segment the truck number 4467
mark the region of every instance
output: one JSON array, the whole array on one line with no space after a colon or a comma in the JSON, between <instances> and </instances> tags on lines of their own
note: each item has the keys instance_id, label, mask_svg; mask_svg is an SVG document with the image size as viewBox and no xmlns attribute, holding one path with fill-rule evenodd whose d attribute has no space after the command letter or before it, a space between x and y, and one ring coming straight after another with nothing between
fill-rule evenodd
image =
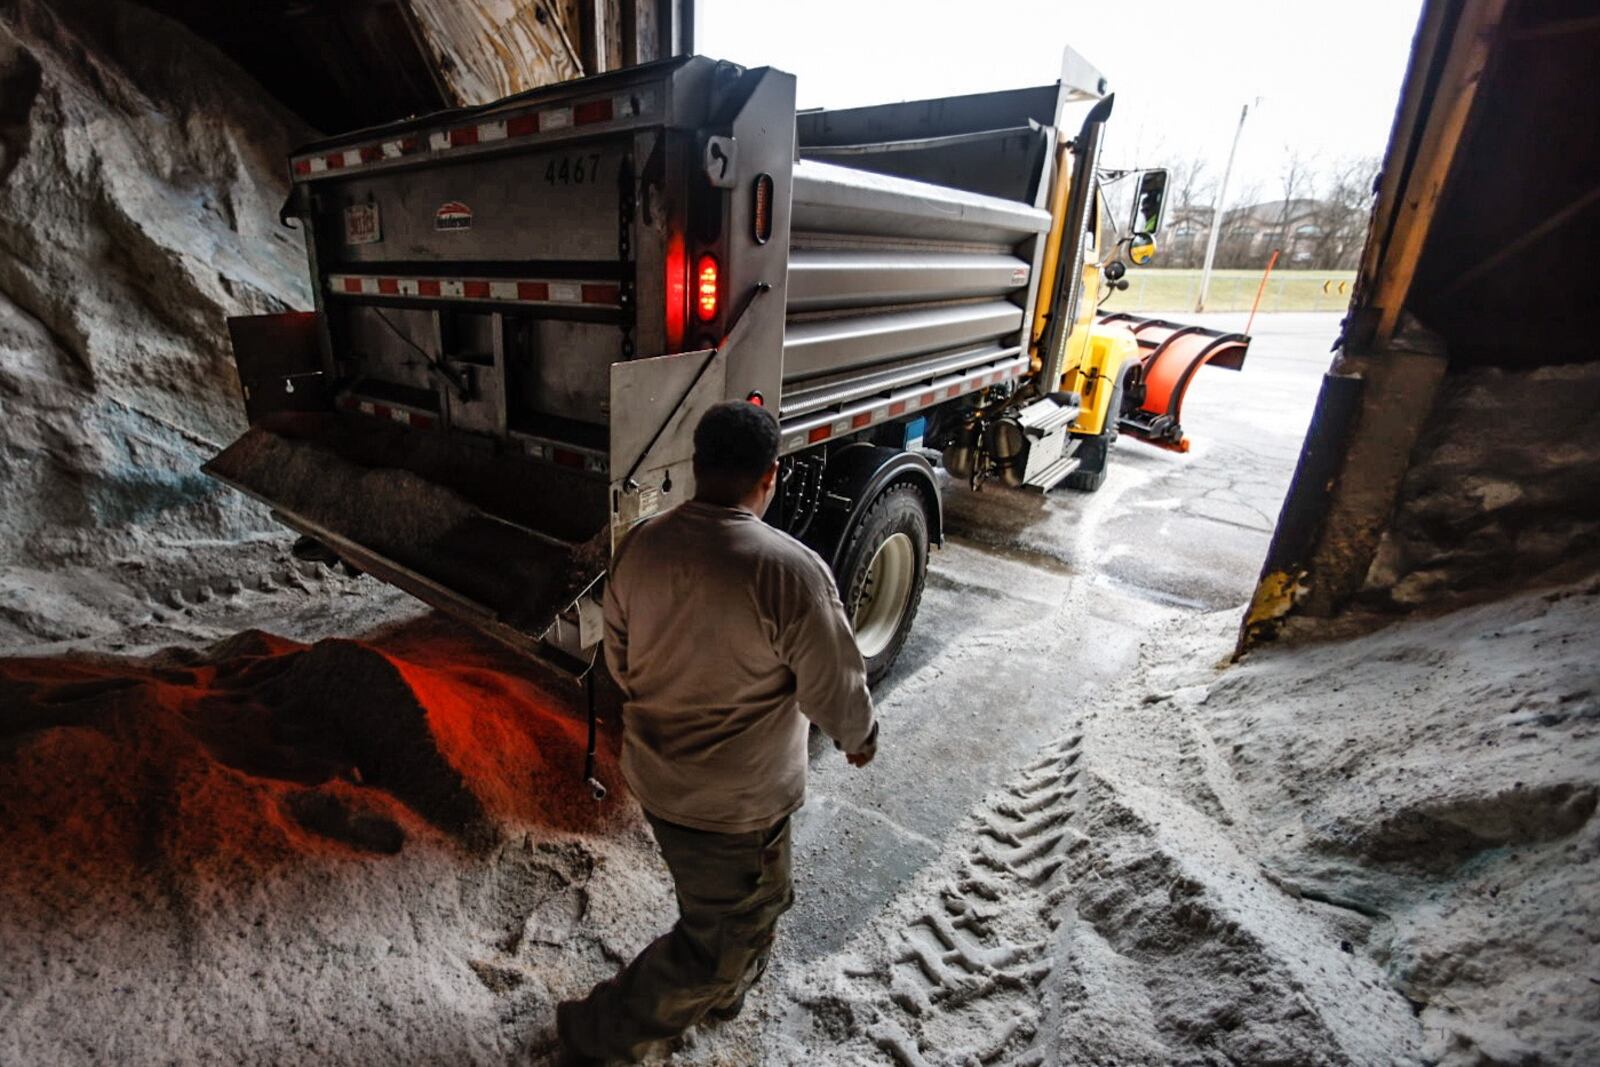
<instances>
[{"instance_id":1,"label":"truck number 4467","mask_svg":"<svg viewBox=\"0 0 1600 1067\"><path fill-rule=\"evenodd\" d=\"M545 171L545 180L552 185L570 185L596 181L598 177L599 154L589 154L564 157L550 160Z\"/></svg>"}]
</instances>

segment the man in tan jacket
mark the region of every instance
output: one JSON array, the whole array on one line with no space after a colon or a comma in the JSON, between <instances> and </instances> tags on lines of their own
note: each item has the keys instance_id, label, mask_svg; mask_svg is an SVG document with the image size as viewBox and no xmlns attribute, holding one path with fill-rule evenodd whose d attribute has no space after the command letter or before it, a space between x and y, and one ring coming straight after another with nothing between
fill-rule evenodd
<instances>
[{"instance_id":1,"label":"man in tan jacket","mask_svg":"<svg viewBox=\"0 0 1600 1067\"><path fill-rule=\"evenodd\" d=\"M830 735L855 767L865 766L875 755L877 734L864 666L829 569L813 551L761 520L777 486L779 426L768 410L732 401L712 407L695 430L695 499L633 531L614 559L605 600L605 654L624 697L623 774L642 805L675 883L680 915L671 931L657 939L617 976L595 987L583 1001L562 1003L556 1012L564 1063L581 1065L636 1060L654 1044L677 1036L702 1019L726 1020L739 1012L746 990L764 971L777 920L793 901L790 873L790 816L805 800L808 719Z\"/></svg>"}]
</instances>

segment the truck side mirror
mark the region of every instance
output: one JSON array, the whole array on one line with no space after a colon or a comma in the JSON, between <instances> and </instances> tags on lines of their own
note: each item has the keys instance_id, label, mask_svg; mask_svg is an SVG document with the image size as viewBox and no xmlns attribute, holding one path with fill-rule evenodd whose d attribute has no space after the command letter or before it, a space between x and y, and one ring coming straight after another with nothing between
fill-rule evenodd
<instances>
[{"instance_id":1,"label":"truck side mirror","mask_svg":"<svg viewBox=\"0 0 1600 1067\"><path fill-rule=\"evenodd\" d=\"M1145 233L1136 233L1129 239L1128 252L1128 257L1131 263L1136 266L1142 266L1149 262L1154 256L1156 251L1156 243L1153 237Z\"/></svg>"},{"instance_id":2,"label":"truck side mirror","mask_svg":"<svg viewBox=\"0 0 1600 1067\"><path fill-rule=\"evenodd\" d=\"M1160 230L1169 173L1163 168L1143 172L1133 204L1133 212L1129 232L1135 236L1143 234L1153 238Z\"/></svg>"}]
</instances>

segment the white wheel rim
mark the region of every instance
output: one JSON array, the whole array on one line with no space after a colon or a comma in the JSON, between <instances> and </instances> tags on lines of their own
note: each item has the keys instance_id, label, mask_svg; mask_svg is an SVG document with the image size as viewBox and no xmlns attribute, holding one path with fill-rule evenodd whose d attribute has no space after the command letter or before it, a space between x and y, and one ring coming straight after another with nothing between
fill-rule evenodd
<instances>
[{"instance_id":1,"label":"white wheel rim","mask_svg":"<svg viewBox=\"0 0 1600 1067\"><path fill-rule=\"evenodd\" d=\"M854 611L852 620L859 649L863 657L869 659L880 654L890 645L906 613L914 582L916 554L912 539L904 532L897 532L885 540L878 548L869 564L867 577Z\"/></svg>"}]
</instances>

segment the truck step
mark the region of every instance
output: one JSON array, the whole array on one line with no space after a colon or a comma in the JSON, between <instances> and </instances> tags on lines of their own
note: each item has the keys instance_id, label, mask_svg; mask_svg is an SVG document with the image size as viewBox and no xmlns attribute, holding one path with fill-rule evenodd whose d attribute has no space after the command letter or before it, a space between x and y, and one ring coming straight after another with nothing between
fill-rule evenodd
<instances>
[{"instance_id":1,"label":"truck step","mask_svg":"<svg viewBox=\"0 0 1600 1067\"><path fill-rule=\"evenodd\" d=\"M1048 492L1060 484L1071 474L1081 466L1081 459L1075 454L1063 456L1024 482L1021 488L1027 491L1043 494Z\"/></svg>"},{"instance_id":2,"label":"truck step","mask_svg":"<svg viewBox=\"0 0 1600 1067\"><path fill-rule=\"evenodd\" d=\"M1050 395L1031 404L1019 413L1018 421L1027 435L1037 439L1064 428L1078 417L1082 408L1075 393Z\"/></svg>"}]
</instances>

